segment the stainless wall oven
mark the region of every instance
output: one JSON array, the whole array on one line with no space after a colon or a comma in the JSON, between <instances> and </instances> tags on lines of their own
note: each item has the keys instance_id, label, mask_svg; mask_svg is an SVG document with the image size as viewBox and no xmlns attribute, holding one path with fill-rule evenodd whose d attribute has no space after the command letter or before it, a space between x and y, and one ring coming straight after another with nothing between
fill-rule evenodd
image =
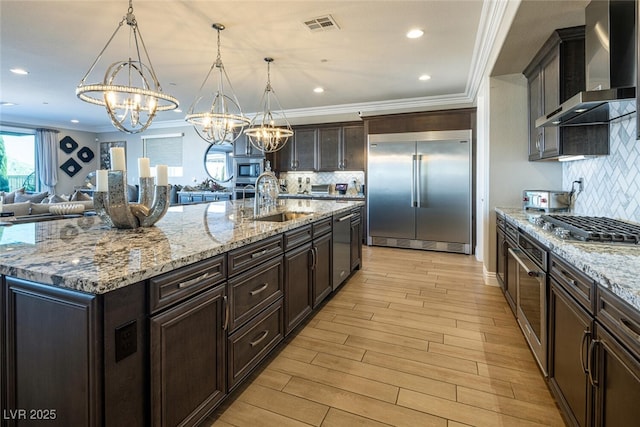
<instances>
[{"instance_id":1,"label":"stainless wall oven","mask_svg":"<svg viewBox=\"0 0 640 427\"><path fill-rule=\"evenodd\" d=\"M547 377L547 315L546 310L547 288L546 272L547 268L547 251L527 237L523 233L519 233L517 247L508 249L508 257L514 261L510 264L515 268L514 277L516 282L517 292L516 304L517 308L516 318L535 357L543 373Z\"/></svg>"}]
</instances>

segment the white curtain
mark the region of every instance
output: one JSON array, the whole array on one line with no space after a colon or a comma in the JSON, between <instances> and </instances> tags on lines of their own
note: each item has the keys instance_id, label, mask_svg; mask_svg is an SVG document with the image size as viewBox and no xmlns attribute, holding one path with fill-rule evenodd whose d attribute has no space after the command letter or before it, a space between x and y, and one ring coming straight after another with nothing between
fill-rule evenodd
<instances>
[{"instance_id":1,"label":"white curtain","mask_svg":"<svg viewBox=\"0 0 640 427\"><path fill-rule=\"evenodd\" d=\"M36 175L38 178L37 191L47 191L51 194L55 194L55 187L58 181L57 168L58 170L58 131L47 129L37 129L35 141L36 149Z\"/></svg>"}]
</instances>

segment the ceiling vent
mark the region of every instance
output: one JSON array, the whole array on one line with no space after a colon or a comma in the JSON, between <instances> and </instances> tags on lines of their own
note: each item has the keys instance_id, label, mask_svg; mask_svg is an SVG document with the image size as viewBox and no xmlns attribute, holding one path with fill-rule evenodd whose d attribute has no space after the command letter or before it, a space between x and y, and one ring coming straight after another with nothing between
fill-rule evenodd
<instances>
[{"instance_id":1,"label":"ceiling vent","mask_svg":"<svg viewBox=\"0 0 640 427\"><path fill-rule=\"evenodd\" d=\"M315 32L322 31L326 31L335 29L339 29L338 25L331 15L327 15L323 16L314 18L304 21L305 26L307 26L311 31Z\"/></svg>"}]
</instances>

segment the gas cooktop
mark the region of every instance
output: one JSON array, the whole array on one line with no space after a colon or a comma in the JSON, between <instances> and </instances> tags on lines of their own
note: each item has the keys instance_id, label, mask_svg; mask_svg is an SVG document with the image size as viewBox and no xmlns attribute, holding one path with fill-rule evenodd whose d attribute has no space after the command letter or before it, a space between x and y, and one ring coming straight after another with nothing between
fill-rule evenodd
<instances>
[{"instance_id":1,"label":"gas cooktop","mask_svg":"<svg viewBox=\"0 0 640 427\"><path fill-rule=\"evenodd\" d=\"M542 225L543 229L551 231L557 236L563 239L591 242L640 244L640 225L633 224L618 220L604 217L573 216L563 215L542 215L538 225Z\"/></svg>"}]
</instances>

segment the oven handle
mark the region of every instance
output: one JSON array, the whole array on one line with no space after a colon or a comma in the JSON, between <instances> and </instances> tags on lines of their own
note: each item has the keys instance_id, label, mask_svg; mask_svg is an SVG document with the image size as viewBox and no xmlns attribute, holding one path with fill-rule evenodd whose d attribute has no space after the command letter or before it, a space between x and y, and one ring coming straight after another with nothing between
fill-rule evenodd
<instances>
[{"instance_id":1,"label":"oven handle","mask_svg":"<svg viewBox=\"0 0 640 427\"><path fill-rule=\"evenodd\" d=\"M508 251L526 272L527 272L528 276L532 277L536 277L540 276L540 272L534 270L529 268L529 266L520 258L519 254L525 255L524 254L521 250L509 248Z\"/></svg>"}]
</instances>

